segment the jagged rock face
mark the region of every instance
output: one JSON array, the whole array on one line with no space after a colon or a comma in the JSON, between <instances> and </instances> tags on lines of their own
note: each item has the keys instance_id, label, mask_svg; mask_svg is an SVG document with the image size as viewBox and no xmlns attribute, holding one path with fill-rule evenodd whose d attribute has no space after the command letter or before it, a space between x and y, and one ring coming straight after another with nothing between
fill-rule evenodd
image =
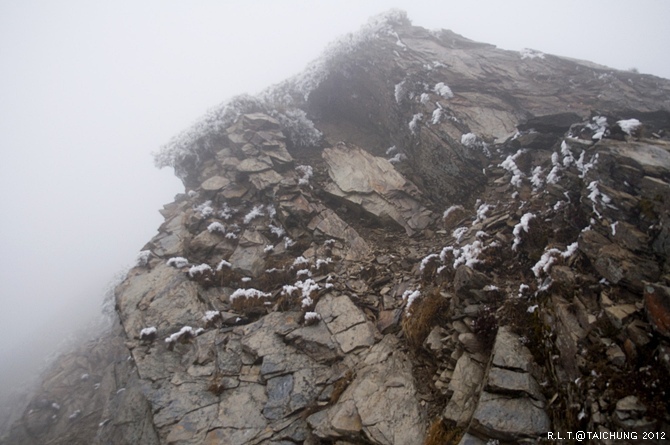
<instances>
[{"instance_id":1,"label":"jagged rock face","mask_svg":"<svg viewBox=\"0 0 670 445\"><path fill-rule=\"evenodd\" d=\"M670 296L670 206L669 81L530 52L521 54L470 41L447 31L430 32L401 21L330 62L330 69L302 103L325 138L321 146L299 147L287 116L298 116L301 131L309 127L300 113L267 113L255 105L218 129L206 153L185 163L187 191L161 211L166 220L115 293L120 324L103 342L84 348L79 359L63 358L3 443L69 443L384 444L530 442L550 431L668 431ZM99 390L77 380L83 363Z\"/></svg>"},{"instance_id":2,"label":"jagged rock face","mask_svg":"<svg viewBox=\"0 0 670 445\"><path fill-rule=\"evenodd\" d=\"M563 134L572 124L588 118L596 112L634 110L630 118L645 112L670 109L670 87L664 79L614 71L601 66L533 52L522 53L500 50L491 45L474 42L449 31L430 31L406 24L394 27L395 33L372 41L338 58L328 76L309 97L309 107L332 145L346 134L346 140L360 144L380 156L388 147L395 146L407 155L413 181L424 186L432 199L447 204L463 201L480 190L485 181L480 170L470 161L478 156L462 144L462 135L472 133L487 143L502 142L516 131L516 127L537 116L562 115ZM415 115L420 123L415 130L407 131ZM538 125L537 131L546 131Z\"/></svg>"}]
</instances>

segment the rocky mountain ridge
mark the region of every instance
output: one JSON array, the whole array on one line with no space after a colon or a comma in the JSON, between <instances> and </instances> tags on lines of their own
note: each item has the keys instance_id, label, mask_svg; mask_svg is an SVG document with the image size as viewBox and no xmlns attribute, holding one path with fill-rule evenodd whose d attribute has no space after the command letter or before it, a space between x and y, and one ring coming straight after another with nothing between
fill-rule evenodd
<instances>
[{"instance_id":1,"label":"rocky mountain ridge","mask_svg":"<svg viewBox=\"0 0 670 445\"><path fill-rule=\"evenodd\" d=\"M333 47L304 73L255 97L239 97L212 112L165 147L156 157L158 166L173 166L187 189L161 211L166 220L114 293L119 322L108 334L57 361L21 418L0 443L345 444L531 443L546 440L548 432L586 430L601 434L592 443L613 443L608 434L668 431L668 373L670 369L670 277L668 273L670 174L670 80L617 71L530 51L517 53L470 41L449 31L432 32L411 25L403 13L395 11L372 20L366 28Z\"/></svg>"}]
</instances>

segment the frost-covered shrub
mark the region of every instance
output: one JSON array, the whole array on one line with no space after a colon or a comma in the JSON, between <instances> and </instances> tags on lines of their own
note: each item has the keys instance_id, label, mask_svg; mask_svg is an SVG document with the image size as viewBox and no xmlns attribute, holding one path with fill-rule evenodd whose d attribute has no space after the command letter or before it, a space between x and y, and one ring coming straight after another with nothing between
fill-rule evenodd
<instances>
[{"instance_id":1,"label":"frost-covered shrub","mask_svg":"<svg viewBox=\"0 0 670 445\"><path fill-rule=\"evenodd\" d=\"M306 147L317 146L321 143L322 134L314 125L303 110L296 108L292 108L282 112L275 110L269 113L279 122L282 131L290 143L295 147Z\"/></svg>"},{"instance_id":2,"label":"frost-covered shrub","mask_svg":"<svg viewBox=\"0 0 670 445\"><path fill-rule=\"evenodd\" d=\"M642 125L640 121L636 119L632 118L630 119L617 121L617 124L626 134L631 135Z\"/></svg>"},{"instance_id":3,"label":"frost-covered shrub","mask_svg":"<svg viewBox=\"0 0 670 445\"><path fill-rule=\"evenodd\" d=\"M165 339L168 349L172 350L176 342L185 342L196 336L196 331L190 326L183 326L178 332L174 333Z\"/></svg>"},{"instance_id":4,"label":"frost-covered shrub","mask_svg":"<svg viewBox=\"0 0 670 445\"><path fill-rule=\"evenodd\" d=\"M257 308L263 307L267 301L271 298L271 294L259 290L254 288L248 288L244 289L240 288L235 291L230 295L229 300L233 309L239 312L248 312Z\"/></svg>"},{"instance_id":5,"label":"frost-covered shrub","mask_svg":"<svg viewBox=\"0 0 670 445\"><path fill-rule=\"evenodd\" d=\"M405 160L407 160L407 156L403 153L397 153L392 157L387 160L392 164L396 164L401 162Z\"/></svg>"},{"instance_id":6,"label":"frost-covered shrub","mask_svg":"<svg viewBox=\"0 0 670 445\"><path fill-rule=\"evenodd\" d=\"M189 278L195 281L201 285L206 288L216 285L216 276L215 272L212 267L205 263L198 265L194 265L189 268L188 274Z\"/></svg>"},{"instance_id":7,"label":"frost-covered shrub","mask_svg":"<svg viewBox=\"0 0 670 445\"><path fill-rule=\"evenodd\" d=\"M412 120L408 123L409 128L412 133L412 134L416 134L418 129L419 129L419 122L423 119L423 115L422 113L418 113L413 115Z\"/></svg>"},{"instance_id":8,"label":"frost-covered shrub","mask_svg":"<svg viewBox=\"0 0 670 445\"><path fill-rule=\"evenodd\" d=\"M301 177L299 179L298 184L301 185L309 185L309 181L310 179L313 175L313 169L311 166L307 165L299 165L295 167L295 170L299 173Z\"/></svg>"},{"instance_id":9,"label":"frost-covered shrub","mask_svg":"<svg viewBox=\"0 0 670 445\"><path fill-rule=\"evenodd\" d=\"M515 161L524 151L520 148L514 155L510 155L498 166L502 167L509 172L512 173L512 177L510 181L515 187L520 187L522 183L522 179L524 175L518 167Z\"/></svg>"},{"instance_id":10,"label":"frost-covered shrub","mask_svg":"<svg viewBox=\"0 0 670 445\"><path fill-rule=\"evenodd\" d=\"M189 261L185 258L181 257L173 257L169 259L168 260L166 264L173 267L177 268L181 268L186 266L189 265Z\"/></svg>"},{"instance_id":11,"label":"frost-covered shrub","mask_svg":"<svg viewBox=\"0 0 670 445\"><path fill-rule=\"evenodd\" d=\"M521 233L529 231L529 222L536 217L531 213L525 213L521 218L520 223L516 224L513 230L514 240L512 247L512 250L517 250L521 242Z\"/></svg>"},{"instance_id":12,"label":"frost-covered shrub","mask_svg":"<svg viewBox=\"0 0 670 445\"><path fill-rule=\"evenodd\" d=\"M151 341L155 339L157 334L157 330L156 327L152 326L151 327L143 328L140 332L139 336L140 340L145 341Z\"/></svg>"},{"instance_id":13,"label":"frost-covered shrub","mask_svg":"<svg viewBox=\"0 0 670 445\"><path fill-rule=\"evenodd\" d=\"M264 206L262 205L256 205L258 206L254 206L250 212L246 214L243 220L244 224L249 224L252 220L261 216L264 216L263 210Z\"/></svg>"},{"instance_id":14,"label":"frost-covered shrub","mask_svg":"<svg viewBox=\"0 0 670 445\"><path fill-rule=\"evenodd\" d=\"M217 232L223 234L225 234L226 230L224 225L222 223L218 222L212 222L212 223L208 225L207 230L211 233Z\"/></svg>"},{"instance_id":15,"label":"frost-covered shrub","mask_svg":"<svg viewBox=\"0 0 670 445\"><path fill-rule=\"evenodd\" d=\"M305 147L319 145L322 136L303 111L296 107L296 103L306 101L310 94L333 72L345 69L347 56L368 42L392 36L397 43L398 39L392 26L411 24L404 11L394 9L373 17L358 32L346 35L329 45L321 56L310 64L302 73L267 89L258 96L242 95L234 97L211 109L191 126L175 136L166 144L153 154L155 164L158 168L173 167L176 175L183 180L194 178L198 168L220 148L224 132L243 114L261 112L271 115L280 122L281 128L290 143L298 147Z\"/></svg>"},{"instance_id":16,"label":"frost-covered shrub","mask_svg":"<svg viewBox=\"0 0 670 445\"><path fill-rule=\"evenodd\" d=\"M316 324L321 320L321 316L317 312L313 312L309 311L305 313L304 317L305 325L312 325Z\"/></svg>"},{"instance_id":17,"label":"frost-covered shrub","mask_svg":"<svg viewBox=\"0 0 670 445\"><path fill-rule=\"evenodd\" d=\"M188 272L189 276L192 277L210 272L211 273L212 272L212 268L208 264L204 263L203 264L191 266Z\"/></svg>"},{"instance_id":18,"label":"frost-covered shrub","mask_svg":"<svg viewBox=\"0 0 670 445\"><path fill-rule=\"evenodd\" d=\"M283 227L270 224L269 226L270 232L276 236L280 239L285 235L285 231ZM271 247L271 248L267 250L272 250L273 246L269 246Z\"/></svg>"},{"instance_id":19,"label":"frost-covered shrub","mask_svg":"<svg viewBox=\"0 0 670 445\"><path fill-rule=\"evenodd\" d=\"M136 258L136 266L142 267L147 265L151 256L151 251L149 250L144 250L139 252Z\"/></svg>"},{"instance_id":20,"label":"frost-covered shrub","mask_svg":"<svg viewBox=\"0 0 670 445\"><path fill-rule=\"evenodd\" d=\"M214 210L212 206L212 202L213 201L209 200L195 207L194 210L204 218L206 218L214 214Z\"/></svg>"},{"instance_id":21,"label":"frost-covered shrub","mask_svg":"<svg viewBox=\"0 0 670 445\"><path fill-rule=\"evenodd\" d=\"M447 99L453 98L453 93L451 89L447 85L442 82L438 82L434 87L434 92Z\"/></svg>"},{"instance_id":22,"label":"frost-covered shrub","mask_svg":"<svg viewBox=\"0 0 670 445\"><path fill-rule=\"evenodd\" d=\"M539 51L527 48L525 48L520 51L520 56L522 60L525 59L534 59L536 58L543 59L545 58L545 54Z\"/></svg>"},{"instance_id":23,"label":"frost-covered shrub","mask_svg":"<svg viewBox=\"0 0 670 445\"><path fill-rule=\"evenodd\" d=\"M473 150L477 149L482 151L486 155L484 156L490 157L491 153L486 143L478 138L475 134L471 133L466 133L461 136L461 144L468 148Z\"/></svg>"},{"instance_id":24,"label":"frost-covered shrub","mask_svg":"<svg viewBox=\"0 0 670 445\"><path fill-rule=\"evenodd\" d=\"M435 109L432 114L431 124L436 125L439 123L442 116L442 109L438 107L438 108Z\"/></svg>"},{"instance_id":25,"label":"frost-covered shrub","mask_svg":"<svg viewBox=\"0 0 670 445\"><path fill-rule=\"evenodd\" d=\"M218 147L218 143L225 129L231 125L243 114L262 111L264 107L260 99L249 95L239 95L209 110L191 126L175 136L158 151L154 153L154 163L158 168L173 167L176 175L182 179L186 178L190 171L200 166L206 157L207 153L211 153Z\"/></svg>"}]
</instances>

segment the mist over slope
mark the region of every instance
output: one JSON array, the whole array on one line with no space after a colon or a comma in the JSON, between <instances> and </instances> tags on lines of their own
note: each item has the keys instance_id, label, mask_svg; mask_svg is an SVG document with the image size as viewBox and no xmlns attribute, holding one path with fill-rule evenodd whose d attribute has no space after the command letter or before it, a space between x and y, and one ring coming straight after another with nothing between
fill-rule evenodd
<instances>
[{"instance_id":1,"label":"mist over slope","mask_svg":"<svg viewBox=\"0 0 670 445\"><path fill-rule=\"evenodd\" d=\"M430 31L414 26L400 10L374 17L363 29L336 42L304 72L255 96L239 96L214 109L155 154L158 167L172 166L186 189L161 211L165 220L114 293L118 320L107 335L66 354L44 375L41 387L1 443L82 443L381 444L521 442L546 438L547 431L635 432L667 430L670 315L668 204L670 172L670 81L652 76L623 72L533 51L509 52L445 31Z\"/></svg>"}]
</instances>

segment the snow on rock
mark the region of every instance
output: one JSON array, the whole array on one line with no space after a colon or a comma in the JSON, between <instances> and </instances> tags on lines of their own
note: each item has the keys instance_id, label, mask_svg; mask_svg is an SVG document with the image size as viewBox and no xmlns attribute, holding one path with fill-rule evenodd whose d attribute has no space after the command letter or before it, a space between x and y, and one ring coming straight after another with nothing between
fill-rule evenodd
<instances>
[{"instance_id":1,"label":"snow on rock","mask_svg":"<svg viewBox=\"0 0 670 445\"><path fill-rule=\"evenodd\" d=\"M239 298L243 298L247 299L254 298L267 298L272 297L270 293L263 292L254 288L241 289L241 288L235 291L230 295L229 299L231 302Z\"/></svg>"},{"instance_id":2,"label":"snow on rock","mask_svg":"<svg viewBox=\"0 0 670 445\"><path fill-rule=\"evenodd\" d=\"M311 166L307 165L299 165L295 167L295 170L301 175L298 182L299 185L309 185L309 181L310 179L313 175L313 169Z\"/></svg>"},{"instance_id":3,"label":"snow on rock","mask_svg":"<svg viewBox=\"0 0 670 445\"><path fill-rule=\"evenodd\" d=\"M475 225L482 221L486 218L486 214L491 208L491 206L485 203L482 203L477 209L476 214L476 218L472 225Z\"/></svg>"},{"instance_id":4,"label":"snow on rock","mask_svg":"<svg viewBox=\"0 0 670 445\"><path fill-rule=\"evenodd\" d=\"M140 331L139 336L140 340L154 338L157 333L157 328L153 326L145 328L144 328Z\"/></svg>"},{"instance_id":5,"label":"snow on rock","mask_svg":"<svg viewBox=\"0 0 670 445\"><path fill-rule=\"evenodd\" d=\"M527 48L525 48L520 51L520 56L522 60L525 59L537 59L535 58L543 59L545 58L545 54L539 51Z\"/></svg>"},{"instance_id":6,"label":"snow on rock","mask_svg":"<svg viewBox=\"0 0 670 445\"><path fill-rule=\"evenodd\" d=\"M521 236L522 232L529 232L529 224L530 220L534 219L535 215L532 213L525 213L521 218L520 223L516 224L513 230L514 240L512 247L512 250L516 250L521 242Z\"/></svg>"},{"instance_id":7,"label":"snow on rock","mask_svg":"<svg viewBox=\"0 0 670 445\"><path fill-rule=\"evenodd\" d=\"M419 270L422 271L424 270L430 261L436 258L438 258L438 254L429 254L429 255L423 258L420 264Z\"/></svg>"},{"instance_id":8,"label":"snow on rock","mask_svg":"<svg viewBox=\"0 0 670 445\"><path fill-rule=\"evenodd\" d=\"M435 109L432 114L431 124L436 125L439 123L442 115L442 109L438 107L438 108Z\"/></svg>"},{"instance_id":9,"label":"snow on rock","mask_svg":"<svg viewBox=\"0 0 670 445\"><path fill-rule=\"evenodd\" d=\"M220 233L225 233L226 230L224 225L222 223L218 222L213 222L208 225L207 230L211 233L217 232Z\"/></svg>"},{"instance_id":10,"label":"snow on rock","mask_svg":"<svg viewBox=\"0 0 670 445\"><path fill-rule=\"evenodd\" d=\"M402 298L405 302L406 300L406 309L405 307L406 314L409 314L409 310L414 301L421 297L421 292L418 290L407 290L403 293Z\"/></svg>"},{"instance_id":11,"label":"snow on rock","mask_svg":"<svg viewBox=\"0 0 670 445\"><path fill-rule=\"evenodd\" d=\"M188 272L189 276L192 277L207 272L211 272L212 270L211 266L210 266L204 262L203 264L191 266Z\"/></svg>"},{"instance_id":12,"label":"snow on rock","mask_svg":"<svg viewBox=\"0 0 670 445\"><path fill-rule=\"evenodd\" d=\"M434 92L447 99L453 98L455 96L454 95L451 89L447 85L442 82L438 82L434 87Z\"/></svg>"},{"instance_id":13,"label":"snow on rock","mask_svg":"<svg viewBox=\"0 0 670 445\"><path fill-rule=\"evenodd\" d=\"M510 181L515 187L520 187L522 183L522 179L524 175L520 170L514 161L525 151L520 149L513 155L509 155L499 166L512 173L512 177Z\"/></svg>"},{"instance_id":14,"label":"snow on rock","mask_svg":"<svg viewBox=\"0 0 670 445\"><path fill-rule=\"evenodd\" d=\"M409 128L412 133L412 134L416 134L418 129L419 122L423 119L423 115L422 113L418 113L413 115L412 119L409 123Z\"/></svg>"},{"instance_id":15,"label":"snow on rock","mask_svg":"<svg viewBox=\"0 0 670 445\"><path fill-rule=\"evenodd\" d=\"M387 160L392 164L396 164L401 162L405 160L407 160L407 156L403 153L397 153L397 154Z\"/></svg>"},{"instance_id":16,"label":"snow on rock","mask_svg":"<svg viewBox=\"0 0 670 445\"><path fill-rule=\"evenodd\" d=\"M556 255L560 255L561 251L555 248L552 248L545 251L538 262L533 266L532 270L535 276L539 278L541 274L541 272L548 273L551 267L557 260Z\"/></svg>"},{"instance_id":17,"label":"snow on rock","mask_svg":"<svg viewBox=\"0 0 670 445\"><path fill-rule=\"evenodd\" d=\"M181 268L189 265L189 261L185 258L181 257L175 257L168 259L166 264L173 267L177 268Z\"/></svg>"},{"instance_id":18,"label":"snow on rock","mask_svg":"<svg viewBox=\"0 0 670 445\"><path fill-rule=\"evenodd\" d=\"M183 326L178 332L174 333L165 339L165 342L169 344L174 343L182 338L190 338L196 336L195 331L191 326Z\"/></svg>"},{"instance_id":19,"label":"snow on rock","mask_svg":"<svg viewBox=\"0 0 670 445\"><path fill-rule=\"evenodd\" d=\"M264 216L263 210L264 206L262 205L256 205L258 206L254 206L250 212L246 214L243 220L244 224L249 224L252 220L261 216Z\"/></svg>"},{"instance_id":20,"label":"snow on rock","mask_svg":"<svg viewBox=\"0 0 670 445\"><path fill-rule=\"evenodd\" d=\"M225 260L221 260L217 266L216 269L217 271L221 271L224 267L229 268L233 267L231 266L233 265L229 262Z\"/></svg>"},{"instance_id":21,"label":"snow on rock","mask_svg":"<svg viewBox=\"0 0 670 445\"><path fill-rule=\"evenodd\" d=\"M619 126L626 134L630 135L642 125L640 121L637 119L631 118L633 119L622 120L616 121Z\"/></svg>"},{"instance_id":22,"label":"snow on rock","mask_svg":"<svg viewBox=\"0 0 670 445\"><path fill-rule=\"evenodd\" d=\"M149 250L144 250L139 252L136 258L136 265L139 266L146 266L148 263L151 256L151 251Z\"/></svg>"}]
</instances>

